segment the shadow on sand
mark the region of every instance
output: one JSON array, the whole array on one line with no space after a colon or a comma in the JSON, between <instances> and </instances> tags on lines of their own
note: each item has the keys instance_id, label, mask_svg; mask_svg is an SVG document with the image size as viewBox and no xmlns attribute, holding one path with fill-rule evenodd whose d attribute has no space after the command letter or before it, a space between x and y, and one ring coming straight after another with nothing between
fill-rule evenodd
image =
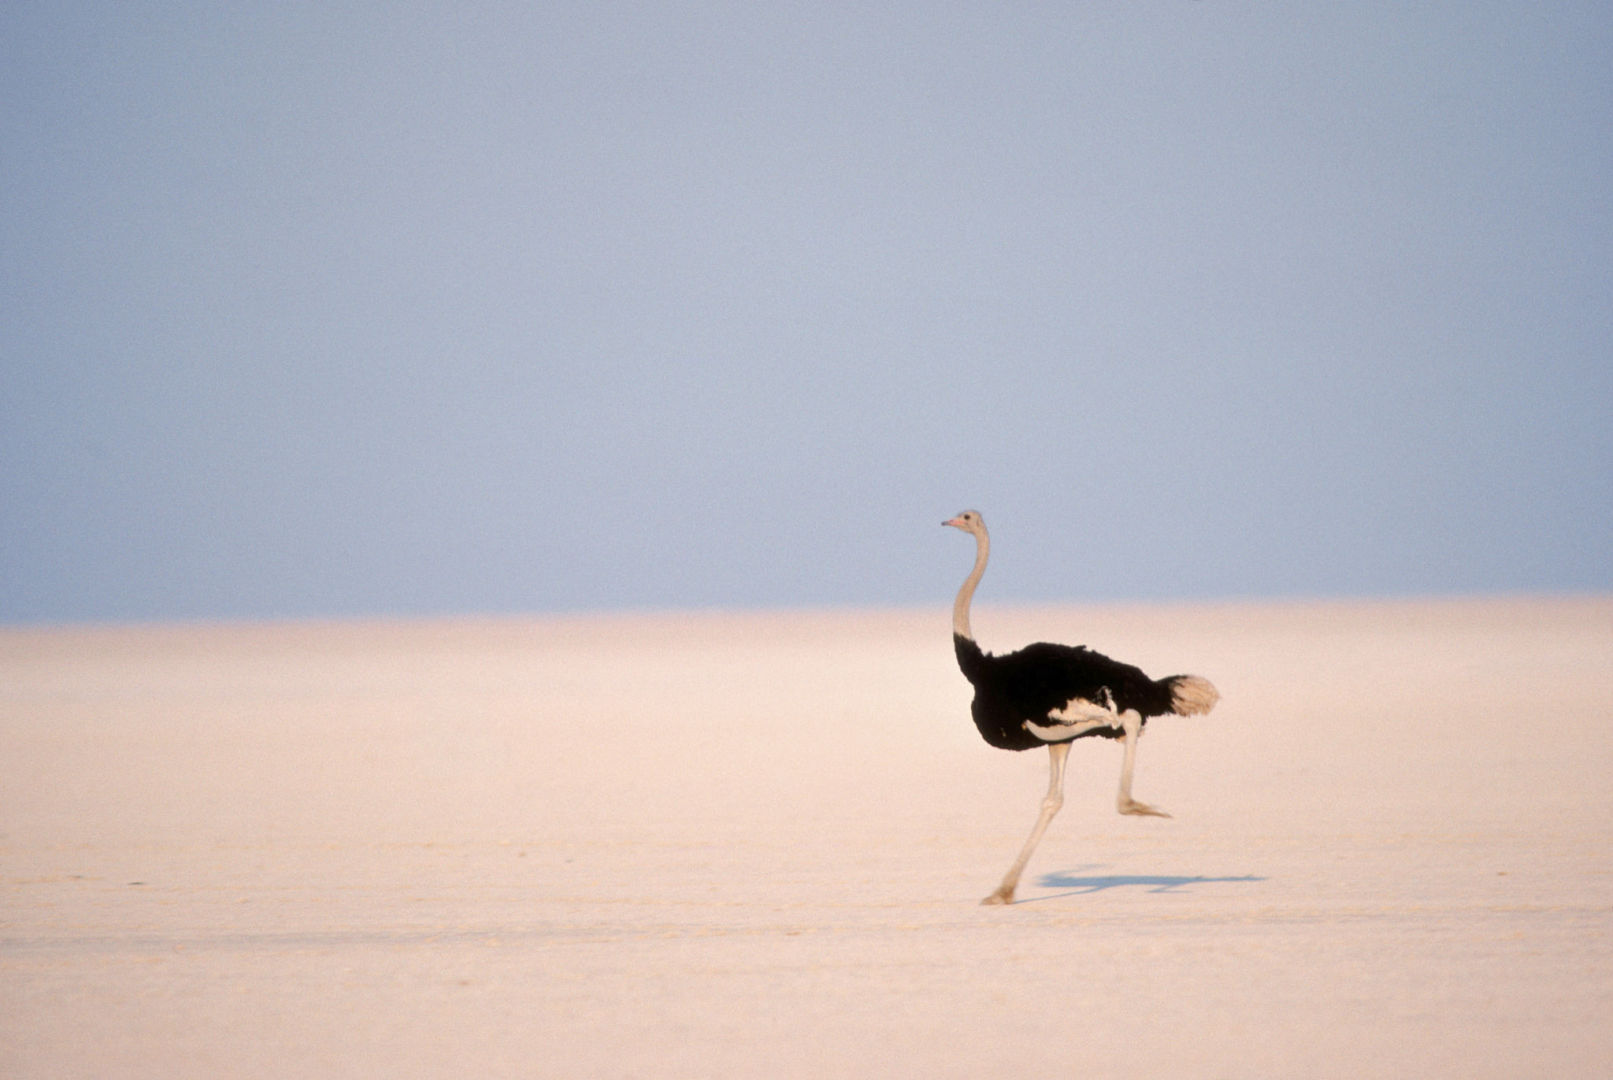
<instances>
[{"instance_id":1,"label":"shadow on sand","mask_svg":"<svg viewBox=\"0 0 1613 1080\"><path fill-rule=\"evenodd\" d=\"M1174 892L1193 885L1227 883L1249 883L1266 881L1266 877L1251 875L1212 877L1208 876L1146 875L1087 875L1081 872L1102 867L1081 867L1074 871L1055 872L1043 875L1037 882L1043 888L1065 890L1045 896L1025 898L1022 903L1097 892L1127 886L1138 886L1155 893Z\"/></svg>"}]
</instances>

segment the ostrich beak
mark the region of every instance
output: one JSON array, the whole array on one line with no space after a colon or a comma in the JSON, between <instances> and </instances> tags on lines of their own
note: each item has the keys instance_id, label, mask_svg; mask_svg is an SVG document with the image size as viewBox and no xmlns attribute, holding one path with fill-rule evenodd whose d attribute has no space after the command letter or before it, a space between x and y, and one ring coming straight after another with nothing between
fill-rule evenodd
<instances>
[{"instance_id":1,"label":"ostrich beak","mask_svg":"<svg viewBox=\"0 0 1613 1080\"><path fill-rule=\"evenodd\" d=\"M942 522L943 526L949 526L961 528L963 527L963 523L960 518L955 517Z\"/></svg>"}]
</instances>

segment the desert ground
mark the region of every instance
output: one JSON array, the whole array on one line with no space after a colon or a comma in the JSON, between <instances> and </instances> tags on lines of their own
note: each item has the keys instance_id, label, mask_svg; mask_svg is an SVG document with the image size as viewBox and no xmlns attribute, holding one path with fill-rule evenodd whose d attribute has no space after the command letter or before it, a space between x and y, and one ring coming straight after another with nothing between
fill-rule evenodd
<instances>
[{"instance_id":1,"label":"desert ground","mask_svg":"<svg viewBox=\"0 0 1613 1080\"><path fill-rule=\"evenodd\" d=\"M1135 795L1174 814L1169 820L1115 814L1119 745L1084 739L1072 752L1065 801L1010 907L981 907L1031 826L1046 783L1047 753L993 751L975 733L949 641L949 610L608 616L431 621L0 629L0 1076L44 1077L1605 1077L1613 1075L1613 597L1048 608L978 607L973 627L988 650L1044 640L1084 643L1160 676L1190 671L1213 679L1224 696L1209 717L1157 719L1141 739Z\"/></svg>"}]
</instances>

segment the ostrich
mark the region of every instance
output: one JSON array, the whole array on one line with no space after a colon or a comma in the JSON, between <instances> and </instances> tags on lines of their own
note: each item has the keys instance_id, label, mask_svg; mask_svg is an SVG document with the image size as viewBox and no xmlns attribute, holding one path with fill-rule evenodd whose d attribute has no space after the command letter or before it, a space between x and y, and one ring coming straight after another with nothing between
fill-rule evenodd
<instances>
[{"instance_id":1,"label":"ostrich","mask_svg":"<svg viewBox=\"0 0 1613 1080\"><path fill-rule=\"evenodd\" d=\"M969 618L972 596L987 566L989 538L981 513L970 509L942 523L972 534L978 544L974 567L958 591L953 611L953 638L958 664L975 691L970 712L985 742L997 748L1020 751L1046 745L1050 753L1050 782L1033 830L996 890L981 902L988 905L1012 903L1021 873L1062 802L1064 768L1070 745L1077 738L1096 736L1123 740L1124 751L1117 806L1120 814L1170 816L1159 809L1131 798L1136 742L1148 718L1167 714L1188 715L1209 712L1220 694L1207 679L1186 674L1153 681L1139 669L1082 647L1040 642L998 657L982 651L973 638Z\"/></svg>"}]
</instances>

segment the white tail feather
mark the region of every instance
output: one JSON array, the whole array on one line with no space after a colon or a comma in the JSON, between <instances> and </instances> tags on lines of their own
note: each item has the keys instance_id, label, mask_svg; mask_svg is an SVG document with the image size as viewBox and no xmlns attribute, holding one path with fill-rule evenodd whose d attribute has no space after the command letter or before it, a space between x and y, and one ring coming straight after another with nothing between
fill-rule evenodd
<instances>
[{"instance_id":1,"label":"white tail feather","mask_svg":"<svg viewBox=\"0 0 1613 1080\"><path fill-rule=\"evenodd\" d=\"M1173 702L1173 712L1179 715L1190 715L1208 713L1218 701L1220 695L1214 686L1208 680L1197 676L1186 675L1173 677L1169 680Z\"/></svg>"}]
</instances>

